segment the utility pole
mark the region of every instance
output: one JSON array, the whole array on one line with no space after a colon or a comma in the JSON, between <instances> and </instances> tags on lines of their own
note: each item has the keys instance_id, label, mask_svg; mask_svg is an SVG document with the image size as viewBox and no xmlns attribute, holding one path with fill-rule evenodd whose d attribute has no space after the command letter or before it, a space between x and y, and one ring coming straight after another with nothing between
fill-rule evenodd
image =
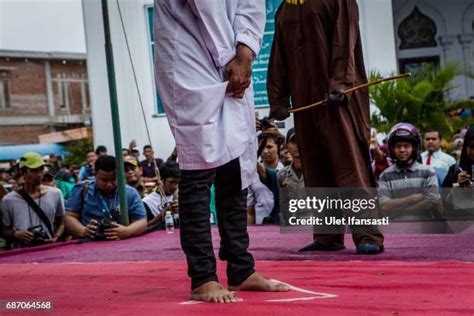
<instances>
[{"instance_id":1,"label":"utility pole","mask_svg":"<svg viewBox=\"0 0 474 316\"><path fill-rule=\"evenodd\" d=\"M121 132L117 93L115 77L115 72L112 46L110 28L107 0L102 0L102 8L104 28L105 38L105 48L107 65L108 81L109 91L111 106L112 120L114 140L114 144L117 162L117 172L119 188L121 221L123 225L129 225L128 207L127 200L125 178L124 165L122 151Z\"/></svg>"}]
</instances>

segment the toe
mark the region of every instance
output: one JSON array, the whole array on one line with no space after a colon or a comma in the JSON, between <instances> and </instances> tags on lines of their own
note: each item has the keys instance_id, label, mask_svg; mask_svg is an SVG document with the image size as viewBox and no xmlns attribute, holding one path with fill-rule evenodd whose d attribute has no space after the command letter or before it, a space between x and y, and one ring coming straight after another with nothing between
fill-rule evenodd
<instances>
[{"instance_id":1,"label":"toe","mask_svg":"<svg viewBox=\"0 0 474 316\"><path fill-rule=\"evenodd\" d=\"M278 284L277 286L277 290L282 292L286 292L289 291L289 287L283 284Z\"/></svg>"},{"instance_id":2,"label":"toe","mask_svg":"<svg viewBox=\"0 0 474 316\"><path fill-rule=\"evenodd\" d=\"M230 298L232 302L239 302L243 300L236 295L235 294L234 292L231 292Z\"/></svg>"}]
</instances>

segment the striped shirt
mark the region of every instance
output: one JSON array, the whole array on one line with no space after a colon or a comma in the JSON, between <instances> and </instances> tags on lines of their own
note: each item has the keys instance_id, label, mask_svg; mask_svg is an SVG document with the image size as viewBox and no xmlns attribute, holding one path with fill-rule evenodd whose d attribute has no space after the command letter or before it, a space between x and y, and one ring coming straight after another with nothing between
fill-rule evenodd
<instances>
[{"instance_id":1,"label":"striped shirt","mask_svg":"<svg viewBox=\"0 0 474 316\"><path fill-rule=\"evenodd\" d=\"M403 198L418 193L423 195L425 199L431 201L434 205L438 205L440 200L440 196L438 192L438 183L436 174L430 168L415 161L410 167L402 168L395 164L386 169L380 176L378 194L380 205L391 199Z\"/></svg>"}]
</instances>

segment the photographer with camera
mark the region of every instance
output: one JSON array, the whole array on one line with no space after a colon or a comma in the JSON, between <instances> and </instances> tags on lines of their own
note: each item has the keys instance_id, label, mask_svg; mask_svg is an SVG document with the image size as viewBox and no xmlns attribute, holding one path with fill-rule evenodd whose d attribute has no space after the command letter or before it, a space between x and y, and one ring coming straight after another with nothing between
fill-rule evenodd
<instances>
[{"instance_id":1,"label":"photographer with camera","mask_svg":"<svg viewBox=\"0 0 474 316\"><path fill-rule=\"evenodd\" d=\"M65 222L67 230L76 236L82 238L86 237L96 240L117 240L124 239L140 235L145 232L147 225L145 208L137 191L130 186L126 186L127 200L130 220L131 224L127 226L122 225L120 212L119 197L116 169L117 165L115 157L111 156L100 156L95 163L96 178L94 182L84 182L77 185L71 193L66 205L66 213Z\"/></svg>"},{"instance_id":2,"label":"photographer with camera","mask_svg":"<svg viewBox=\"0 0 474 316\"><path fill-rule=\"evenodd\" d=\"M447 175L442 184L442 188L446 188L442 192L444 205L447 217L464 217L473 218L473 189L472 191L474 180L474 125L468 129L465 135L459 161L450 167Z\"/></svg>"},{"instance_id":3,"label":"photographer with camera","mask_svg":"<svg viewBox=\"0 0 474 316\"><path fill-rule=\"evenodd\" d=\"M33 153L27 153L21 157L19 165L20 171L24 178L24 188L9 193L3 198L2 203L4 230L4 235L12 241L13 248L19 248L56 242L62 234L64 230L63 218L64 214L64 207L62 195L59 189L42 185L45 162L39 154Z\"/></svg>"},{"instance_id":4,"label":"photographer with camera","mask_svg":"<svg viewBox=\"0 0 474 316\"><path fill-rule=\"evenodd\" d=\"M473 124L467 131L464 138L463 145L459 162L454 164L450 167L447 175L443 182L442 187L450 188L451 187L472 187L472 183L474 179L474 125Z\"/></svg>"}]
</instances>

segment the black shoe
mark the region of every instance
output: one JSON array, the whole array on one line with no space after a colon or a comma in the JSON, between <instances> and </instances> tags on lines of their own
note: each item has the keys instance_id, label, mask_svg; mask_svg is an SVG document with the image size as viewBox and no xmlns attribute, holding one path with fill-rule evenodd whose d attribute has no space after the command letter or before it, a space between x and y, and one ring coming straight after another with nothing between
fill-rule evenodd
<instances>
[{"instance_id":1,"label":"black shoe","mask_svg":"<svg viewBox=\"0 0 474 316\"><path fill-rule=\"evenodd\" d=\"M315 242L311 242L313 243L309 244L302 248L298 250L298 252L317 251L335 251L343 249L345 249L345 247L343 246L331 246L323 245L319 243Z\"/></svg>"},{"instance_id":2,"label":"black shoe","mask_svg":"<svg viewBox=\"0 0 474 316\"><path fill-rule=\"evenodd\" d=\"M383 252L384 249L383 246L380 246L376 244L370 243L362 243L358 245L357 246L356 250L357 254L363 254L368 255L377 254Z\"/></svg>"}]
</instances>

